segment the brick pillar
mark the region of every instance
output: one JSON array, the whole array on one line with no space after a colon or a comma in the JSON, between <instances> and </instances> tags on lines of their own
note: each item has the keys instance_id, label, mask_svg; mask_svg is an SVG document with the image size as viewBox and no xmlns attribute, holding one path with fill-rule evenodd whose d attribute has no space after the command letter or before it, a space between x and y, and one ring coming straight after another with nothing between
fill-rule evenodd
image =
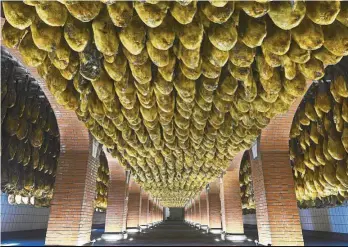
<instances>
[{"instance_id":1,"label":"brick pillar","mask_svg":"<svg viewBox=\"0 0 348 247\"><path fill-rule=\"evenodd\" d=\"M110 173L110 177L108 191L108 204L106 212L105 233L120 233L126 231L126 221L125 221L127 213L128 184L127 174L122 166L120 166L116 158L113 158L109 153L105 152L108 161Z\"/></svg>"},{"instance_id":2,"label":"brick pillar","mask_svg":"<svg viewBox=\"0 0 348 247\"><path fill-rule=\"evenodd\" d=\"M281 245L304 246L299 213L297 206L293 176L290 164L289 149L289 137L291 125L298 106L302 100L299 97L291 106L288 112L278 116L271 120L270 124L262 131L261 137L258 141L257 156L253 158L252 152L250 151L252 176L256 207L257 224L259 237L259 242L264 245L271 244L275 246ZM308 87L312 82L307 82Z\"/></svg>"},{"instance_id":3,"label":"brick pillar","mask_svg":"<svg viewBox=\"0 0 348 247\"><path fill-rule=\"evenodd\" d=\"M141 196L142 200L141 204L140 221L140 225L143 226L147 225L149 222L148 217L149 219L149 198L148 194L145 193L147 192L142 191Z\"/></svg>"},{"instance_id":4,"label":"brick pillar","mask_svg":"<svg viewBox=\"0 0 348 247\"><path fill-rule=\"evenodd\" d=\"M208 214L209 216L208 202L208 198L206 190L205 189L201 192L200 197L200 201L201 219L201 226L209 226L209 219Z\"/></svg>"},{"instance_id":5,"label":"brick pillar","mask_svg":"<svg viewBox=\"0 0 348 247\"><path fill-rule=\"evenodd\" d=\"M92 140L88 148L88 135L78 137L81 138L87 138L86 140L78 139L73 138L74 127L72 127L70 141L65 138L63 146L61 143L61 149L58 168L55 183L55 188L51 205L45 244L48 245L81 245L90 242L90 237L92 224L92 220L94 211L93 202L95 195L97 172L99 164L99 159L93 157L90 151L92 148Z\"/></svg>"},{"instance_id":6,"label":"brick pillar","mask_svg":"<svg viewBox=\"0 0 348 247\"><path fill-rule=\"evenodd\" d=\"M195 199L196 211L196 223L201 224L201 215L200 202L200 198L199 196Z\"/></svg>"},{"instance_id":7,"label":"brick pillar","mask_svg":"<svg viewBox=\"0 0 348 247\"><path fill-rule=\"evenodd\" d=\"M196 200L192 199L193 214L193 218L194 220L193 221L195 225L197 222L197 210L196 206L195 201Z\"/></svg>"},{"instance_id":8,"label":"brick pillar","mask_svg":"<svg viewBox=\"0 0 348 247\"><path fill-rule=\"evenodd\" d=\"M232 160L231 165L226 172L221 180L220 187L220 194L222 214L222 225L223 231L229 234L244 234L243 217L242 205L241 200L240 192L239 173L240 164L243 157L244 152L241 152Z\"/></svg>"},{"instance_id":9,"label":"brick pillar","mask_svg":"<svg viewBox=\"0 0 348 247\"><path fill-rule=\"evenodd\" d=\"M127 224L126 222L127 228L138 228L140 224L139 221L140 212L141 206L141 189L139 185L135 183L133 179L130 180L129 187L128 205Z\"/></svg>"},{"instance_id":10,"label":"brick pillar","mask_svg":"<svg viewBox=\"0 0 348 247\"><path fill-rule=\"evenodd\" d=\"M150 197L149 202L149 214L148 223L151 224L153 223L153 201Z\"/></svg>"},{"instance_id":11,"label":"brick pillar","mask_svg":"<svg viewBox=\"0 0 348 247\"><path fill-rule=\"evenodd\" d=\"M189 209L188 204L185 208L185 216L184 214L185 221L190 221L189 216Z\"/></svg>"},{"instance_id":12,"label":"brick pillar","mask_svg":"<svg viewBox=\"0 0 348 247\"><path fill-rule=\"evenodd\" d=\"M157 222L157 217L156 219L157 215L157 201L158 200L154 199L153 208L153 221L154 223Z\"/></svg>"},{"instance_id":13,"label":"brick pillar","mask_svg":"<svg viewBox=\"0 0 348 247\"><path fill-rule=\"evenodd\" d=\"M31 67L27 67L28 72L36 79L39 85L49 102L54 112L56 117L60 135L60 154L55 183L55 187L50 209L50 213L45 243L47 245L81 245L90 242L90 237L93 214L93 202L95 195L95 191L98 161L93 158L90 152L90 138L87 130L83 123L79 121L74 111L68 110L58 104L55 98L50 92L44 80L39 75L36 68ZM14 49L7 49L15 58L23 64L22 58L18 50Z\"/></svg>"},{"instance_id":14,"label":"brick pillar","mask_svg":"<svg viewBox=\"0 0 348 247\"><path fill-rule=\"evenodd\" d=\"M208 190L209 196L209 201L208 199L209 205L209 228L212 229L222 229L221 212L220 191L220 179L217 179L217 180L209 185L209 192Z\"/></svg>"}]
</instances>

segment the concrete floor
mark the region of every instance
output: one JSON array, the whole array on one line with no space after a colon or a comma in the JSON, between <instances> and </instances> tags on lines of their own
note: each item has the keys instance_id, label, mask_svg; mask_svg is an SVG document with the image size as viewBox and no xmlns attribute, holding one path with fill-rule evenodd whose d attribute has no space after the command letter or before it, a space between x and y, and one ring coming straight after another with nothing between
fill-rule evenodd
<instances>
[{"instance_id":1,"label":"concrete floor","mask_svg":"<svg viewBox=\"0 0 348 247\"><path fill-rule=\"evenodd\" d=\"M121 246L186 246L196 246L255 246L254 240L257 239L257 231L255 226L245 226L246 237L250 240L243 243L227 241L222 241L220 235L206 234L203 230L198 230L182 222L169 222L169 221L158 225L152 229L149 229L142 233L137 233L129 234L127 240L108 242L100 240L100 238L104 231L103 226L93 227L91 236L91 240L96 240L96 242L88 244L90 246L110 246L114 245ZM46 230L36 230L34 231L15 232L7 233L1 233L1 246L43 246L46 233ZM330 233L316 232L315 234L309 231L303 231L306 246L348 246L348 234L341 234L339 239L336 235Z\"/></svg>"},{"instance_id":2,"label":"concrete floor","mask_svg":"<svg viewBox=\"0 0 348 247\"><path fill-rule=\"evenodd\" d=\"M241 242L223 241L220 234L217 235L213 234L208 234L203 230L199 230L180 221L167 221L158 225L151 229L147 229L145 232L139 233L129 233L127 239L123 240L109 242L107 241L100 240L90 245L99 246L113 246L111 245L124 246L130 245L133 246L213 246L255 246L254 241L257 237L253 231L245 231L249 241ZM93 239L97 239L101 236L102 232L97 231L93 231L92 236Z\"/></svg>"}]
</instances>

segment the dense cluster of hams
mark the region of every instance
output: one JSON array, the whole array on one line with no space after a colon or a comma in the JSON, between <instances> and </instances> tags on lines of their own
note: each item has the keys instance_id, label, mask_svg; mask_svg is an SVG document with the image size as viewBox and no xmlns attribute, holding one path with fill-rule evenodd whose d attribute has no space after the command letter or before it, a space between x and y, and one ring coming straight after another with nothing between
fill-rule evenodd
<instances>
[{"instance_id":1,"label":"dense cluster of hams","mask_svg":"<svg viewBox=\"0 0 348 247\"><path fill-rule=\"evenodd\" d=\"M251 170L251 166L248 152L245 152L242 159L240 167L239 179L240 183L240 192L243 211L243 214L247 214L254 213L256 208L254 194L252 177Z\"/></svg>"},{"instance_id":2,"label":"dense cluster of hams","mask_svg":"<svg viewBox=\"0 0 348 247\"><path fill-rule=\"evenodd\" d=\"M43 94L33 78L29 77L25 69L18 65L16 61L11 61L12 58L5 50L1 49L1 122L2 126L1 131L1 190L9 195L8 200L10 204L30 204L38 207L47 206L52 198L60 148L59 135L56 119L49 103L45 97L41 97Z\"/></svg>"},{"instance_id":3,"label":"dense cluster of hams","mask_svg":"<svg viewBox=\"0 0 348 247\"><path fill-rule=\"evenodd\" d=\"M108 190L110 175L109 171L108 162L104 152L101 152L99 156L99 166L97 174L96 189L96 196L94 202L94 207L96 211L103 212L106 210L107 206Z\"/></svg>"},{"instance_id":4,"label":"dense cluster of hams","mask_svg":"<svg viewBox=\"0 0 348 247\"><path fill-rule=\"evenodd\" d=\"M218 176L229 166L230 161L239 151L247 149L274 115L286 112L294 99L305 92L306 80L319 79L324 75L324 66L337 62L348 53L348 7L346 2L333 1L325 2L283 1L279 2L257 1L236 2L232 1L144 1L122 2L110 0L82 2L76 1L50 1L46 2L25 0L24 2L2 2L6 21L3 28L3 44L12 47L18 47L26 64L37 68L57 102L74 111L100 143L104 144L123 165L132 171L135 180L148 192L168 205L185 202Z\"/></svg>"},{"instance_id":5,"label":"dense cluster of hams","mask_svg":"<svg viewBox=\"0 0 348 247\"><path fill-rule=\"evenodd\" d=\"M296 113L291 129L290 154L292 162L296 187L296 195L299 202L305 205L312 205L319 199L330 197L336 197L340 203L348 199L348 121L348 77L347 70L348 66L347 59L343 59L337 66L327 68L328 73L323 80L311 87Z\"/></svg>"}]
</instances>

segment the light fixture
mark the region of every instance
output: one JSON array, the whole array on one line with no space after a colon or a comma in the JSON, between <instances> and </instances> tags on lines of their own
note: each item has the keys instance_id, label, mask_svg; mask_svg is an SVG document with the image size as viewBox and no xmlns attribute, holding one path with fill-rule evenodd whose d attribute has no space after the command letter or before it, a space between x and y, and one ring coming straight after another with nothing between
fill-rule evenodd
<instances>
[{"instance_id":1,"label":"light fixture","mask_svg":"<svg viewBox=\"0 0 348 247\"><path fill-rule=\"evenodd\" d=\"M227 234L226 237L227 240L237 242L243 242L247 239L245 235L231 235Z\"/></svg>"},{"instance_id":2,"label":"light fixture","mask_svg":"<svg viewBox=\"0 0 348 247\"><path fill-rule=\"evenodd\" d=\"M1 244L1 246L17 246L21 244L19 243L10 243L6 244Z\"/></svg>"},{"instance_id":3,"label":"light fixture","mask_svg":"<svg viewBox=\"0 0 348 247\"><path fill-rule=\"evenodd\" d=\"M130 238L129 241L133 241L133 238Z\"/></svg>"},{"instance_id":4,"label":"light fixture","mask_svg":"<svg viewBox=\"0 0 348 247\"><path fill-rule=\"evenodd\" d=\"M221 234L222 232L222 230L220 229L210 229L210 233L215 234Z\"/></svg>"},{"instance_id":5,"label":"light fixture","mask_svg":"<svg viewBox=\"0 0 348 247\"><path fill-rule=\"evenodd\" d=\"M138 233L139 231L139 229L135 228L129 228L131 229L127 229L127 233Z\"/></svg>"},{"instance_id":6,"label":"light fixture","mask_svg":"<svg viewBox=\"0 0 348 247\"><path fill-rule=\"evenodd\" d=\"M117 233L115 234L104 234L102 235L102 239L106 241L117 241L123 239L124 237L122 233Z\"/></svg>"}]
</instances>

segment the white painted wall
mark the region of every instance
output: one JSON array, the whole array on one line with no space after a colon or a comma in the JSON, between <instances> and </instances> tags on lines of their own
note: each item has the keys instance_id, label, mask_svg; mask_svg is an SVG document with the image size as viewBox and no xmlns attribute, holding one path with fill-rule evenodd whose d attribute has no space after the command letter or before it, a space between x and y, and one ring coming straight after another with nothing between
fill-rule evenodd
<instances>
[{"instance_id":1,"label":"white painted wall","mask_svg":"<svg viewBox=\"0 0 348 247\"><path fill-rule=\"evenodd\" d=\"M1 232L7 232L20 231L33 230L46 229L47 227L49 216L49 208L35 208L34 206L24 205L8 205L7 195L1 192ZM93 224L105 224L105 213L94 212Z\"/></svg>"},{"instance_id":2,"label":"white painted wall","mask_svg":"<svg viewBox=\"0 0 348 247\"><path fill-rule=\"evenodd\" d=\"M29 230L46 229L47 227L49 211L49 208L35 208L34 206L22 205L14 206L8 204L7 195L2 193L1 194L1 232L21 231L25 230Z\"/></svg>"},{"instance_id":3,"label":"white painted wall","mask_svg":"<svg viewBox=\"0 0 348 247\"><path fill-rule=\"evenodd\" d=\"M310 209L304 209L300 210L300 215L301 219L302 229L306 230L321 231L333 232L342 233L348 233L348 203L344 206L336 207L332 208Z\"/></svg>"},{"instance_id":4,"label":"white painted wall","mask_svg":"<svg viewBox=\"0 0 348 247\"><path fill-rule=\"evenodd\" d=\"M344 205L339 207L330 208L310 209L301 209L299 210L302 228L304 230L321 231L341 233L348 233L348 202ZM256 218L256 214L251 214L249 215L244 215L243 218L244 224L253 225L257 225Z\"/></svg>"}]
</instances>

